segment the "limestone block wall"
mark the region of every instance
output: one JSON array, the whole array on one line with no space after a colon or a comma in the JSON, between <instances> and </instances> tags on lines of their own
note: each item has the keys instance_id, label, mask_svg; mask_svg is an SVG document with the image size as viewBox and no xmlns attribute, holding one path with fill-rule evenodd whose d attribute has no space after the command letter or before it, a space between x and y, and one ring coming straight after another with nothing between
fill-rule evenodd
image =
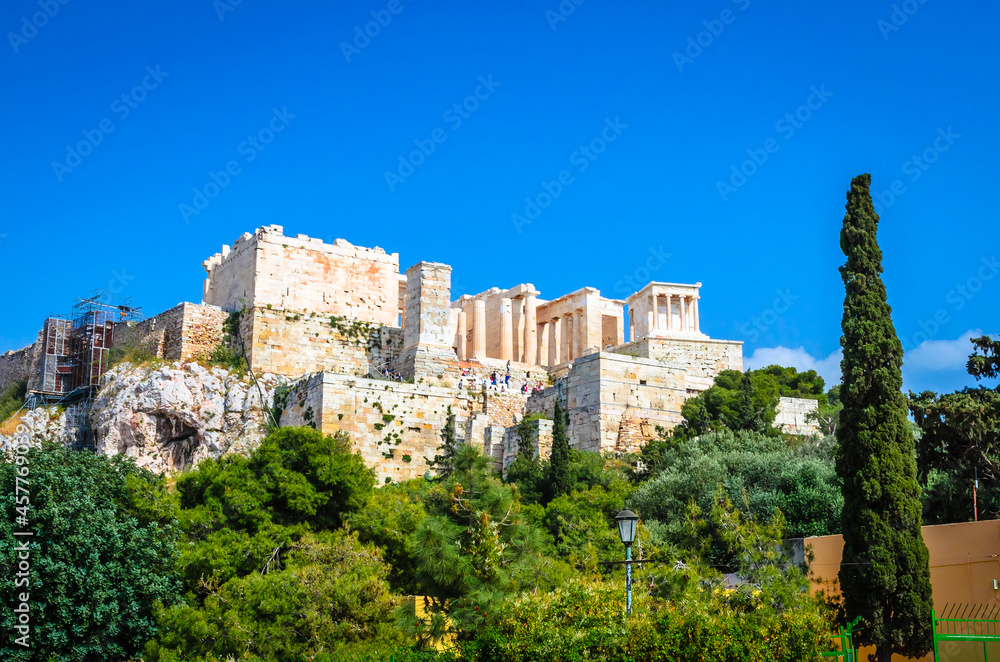
<instances>
[{"instance_id":1,"label":"limestone block wall","mask_svg":"<svg viewBox=\"0 0 1000 662\"><path fill-rule=\"evenodd\" d=\"M784 433L805 436L819 433L819 428L816 422L808 419L809 415L816 412L818 408L818 401L812 399L781 397L777 406L777 415L773 425Z\"/></svg>"},{"instance_id":2,"label":"limestone block wall","mask_svg":"<svg viewBox=\"0 0 1000 662\"><path fill-rule=\"evenodd\" d=\"M252 306L256 284L257 250L257 236L269 231L270 227L258 229L255 233L243 233L232 246L224 245L220 253L216 253L202 263L207 273L207 277L203 285L203 303L216 305L228 310L237 310L245 305Z\"/></svg>"},{"instance_id":3,"label":"limestone block wall","mask_svg":"<svg viewBox=\"0 0 1000 662\"><path fill-rule=\"evenodd\" d=\"M680 406L688 396L685 386L685 370L651 360L604 352L583 356L574 362L566 376L557 379L555 386L529 397L525 413L543 413L551 417L557 397L569 413L570 448L598 452L635 452L647 441L655 436L658 425L668 429L681 422Z\"/></svg>"},{"instance_id":4,"label":"limestone block wall","mask_svg":"<svg viewBox=\"0 0 1000 662\"><path fill-rule=\"evenodd\" d=\"M245 311L241 317L241 333L250 358L251 367L256 371L269 372L295 378L311 372L328 371L357 376L369 375L369 367L378 368L388 363L391 367L401 351L402 329L383 327L369 322L310 312L263 307Z\"/></svg>"},{"instance_id":5,"label":"limestone block wall","mask_svg":"<svg viewBox=\"0 0 1000 662\"><path fill-rule=\"evenodd\" d=\"M210 351L223 340L223 325L229 313L216 306L184 302L160 314L138 323L120 323L115 325L113 346L146 345L154 356L168 360L190 360Z\"/></svg>"},{"instance_id":6,"label":"limestone block wall","mask_svg":"<svg viewBox=\"0 0 1000 662\"><path fill-rule=\"evenodd\" d=\"M492 425L486 425L483 431L483 448L484 454L491 458L494 470L504 472L504 460L506 449L506 443L505 438L506 432L506 428L502 426ZM466 437L471 441L469 443L477 443L477 438Z\"/></svg>"},{"instance_id":7,"label":"limestone block wall","mask_svg":"<svg viewBox=\"0 0 1000 662\"><path fill-rule=\"evenodd\" d=\"M223 326L230 313L216 306L197 304L185 302L181 304L181 342L177 358L181 360L187 360L210 351L223 341Z\"/></svg>"},{"instance_id":8,"label":"limestone block wall","mask_svg":"<svg viewBox=\"0 0 1000 662\"><path fill-rule=\"evenodd\" d=\"M330 429L322 430L322 418L324 379L325 372L316 372L302 377L289 385L287 392L283 395L276 393L275 400L275 407L282 410L278 423L281 427L302 426L308 426L322 431L326 434L334 434Z\"/></svg>"},{"instance_id":9,"label":"limestone block wall","mask_svg":"<svg viewBox=\"0 0 1000 662\"><path fill-rule=\"evenodd\" d=\"M694 394L707 389L713 384L715 376L723 370L743 370L742 342L725 340L664 338L646 337L617 347L611 350L615 353L654 360L682 367L687 371L686 388Z\"/></svg>"},{"instance_id":10,"label":"limestone block wall","mask_svg":"<svg viewBox=\"0 0 1000 662\"><path fill-rule=\"evenodd\" d=\"M19 380L28 378L32 371L32 360L36 344L33 344L18 350L10 351L0 355L0 391L4 390Z\"/></svg>"},{"instance_id":11,"label":"limestone block wall","mask_svg":"<svg viewBox=\"0 0 1000 662\"><path fill-rule=\"evenodd\" d=\"M204 262L207 275L203 291L204 302L230 310L267 306L287 310L301 310L356 319L389 326L399 326L399 289L398 254L387 254L383 249L358 247L340 238L331 244L303 235L285 237L281 226L271 225L256 230L254 234L244 233L231 248L227 247Z\"/></svg>"},{"instance_id":12,"label":"limestone block wall","mask_svg":"<svg viewBox=\"0 0 1000 662\"><path fill-rule=\"evenodd\" d=\"M410 321L404 328L404 348L419 344L452 348L455 333L451 328L451 304L450 300L451 278L451 267L443 264L427 262L420 262L407 269L406 306L406 319Z\"/></svg>"},{"instance_id":13,"label":"limestone block wall","mask_svg":"<svg viewBox=\"0 0 1000 662\"><path fill-rule=\"evenodd\" d=\"M532 444L536 456L546 460L551 456L553 421L546 419L535 419L528 422L532 433ZM518 432L518 428L516 426L506 428L503 437L503 449L502 468L504 474L517 457L520 445L520 436Z\"/></svg>"},{"instance_id":14,"label":"limestone block wall","mask_svg":"<svg viewBox=\"0 0 1000 662\"><path fill-rule=\"evenodd\" d=\"M406 308L406 323L403 330L403 352L399 361L400 371L405 377L417 379L445 373L458 373L458 359L454 346L455 327L451 325L453 315L450 302L450 266L436 263L422 262L407 269Z\"/></svg>"},{"instance_id":15,"label":"limestone block wall","mask_svg":"<svg viewBox=\"0 0 1000 662\"><path fill-rule=\"evenodd\" d=\"M611 353L603 353L593 361L599 364L600 392L600 415L597 424L601 451L638 452L645 443L656 436L656 427L672 428L683 420L680 410L685 399L689 396L686 386L687 371L652 360L622 356Z\"/></svg>"},{"instance_id":16,"label":"limestone block wall","mask_svg":"<svg viewBox=\"0 0 1000 662\"><path fill-rule=\"evenodd\" d=\"M281 419L281 425L314 424L327 435L343 429L351 434L354 447L371 467L375 468L379 485L384 484L386 480L399 481L423 476L441 441L440 435L446 420L446 408L451 405L456 416L456 436L463 439L471 404L468 398L454 389L353 377L325 372L305 378L302 398L292 398Z\"/></svg>"}]
</instances>

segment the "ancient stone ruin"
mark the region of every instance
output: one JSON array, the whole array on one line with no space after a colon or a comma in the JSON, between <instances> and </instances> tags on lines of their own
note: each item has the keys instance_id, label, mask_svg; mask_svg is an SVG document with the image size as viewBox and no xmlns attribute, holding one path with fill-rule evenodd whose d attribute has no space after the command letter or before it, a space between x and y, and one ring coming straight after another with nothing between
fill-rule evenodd
<instances>
[{"instance_id":1,"label":"ancient stone ruin","mask_svg":"<svg viewBox=\"0 0 1000 662\"><path fill-rule=\"evenodd\" d=\"M245 234L202 263L207 272L201 303L185 303L141 322L124 323L114 334L114 343L143 344L151 354L166 360L192 361L223 341L226 321L237 329L236 344L244 351L253 375L273 374L288 381L273 398L281 425L311 425L327 433L348 430L356 448L378 473L380 483L423 476L438 446L448 406L456 416L458 438L481 447L501 468L509 465L518 450L515 422L533 413L550 418L557 398L569 413L570 446L581 450L631 452L656 435L657 426L669 429L681 422L682 401L710 387L716 374L725 369L742 370L742 342L712 339L700 331L700 285L652 282L623 301L604 297L589 286L548 300L529 282L468 295L451 291L451 266L422 261L400 273L398 253L355 246L339 238L332 245L304 235L284 236L282 226L270 225ZM38 359L46 344L41 336L33 346L0 357L0 387L27 374L30 388L37 388ZM537 450L545 457L551 444L551 420L532 420ZM804 413L781 419L785 431L809 432ZM194 440L186 438L185 454L198 456Z\"/></svg>"}]
</instances>

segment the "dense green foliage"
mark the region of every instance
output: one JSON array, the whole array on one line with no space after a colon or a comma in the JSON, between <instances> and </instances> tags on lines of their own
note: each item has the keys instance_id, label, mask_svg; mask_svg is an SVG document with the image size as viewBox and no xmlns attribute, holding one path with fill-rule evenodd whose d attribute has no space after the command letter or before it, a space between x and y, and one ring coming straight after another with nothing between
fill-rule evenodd
<instances>
[{"instance_id":1,"label":"dense green foliage","mask_svg":"<svg viewBox=\"0 0 1000 662\"><path fill-rule=\"evenodd\" d=\"M519 495L525 503L538 503L544 501L548 493L547 481L548 477L548 460L541 460L535 451L536 437L536 432L531 419L525 417L516 425L518 440L518 453L514 460L508 468L506 475L507 482L516 484L519 490Z\"/></svg>"},{"instance_id":2,"label":"dense green foliage","mask_svg":"<svg viewBox=\"0 0 1000 662\"><path fill-rule=\"evenodd\" d=\"M0 577L0 592L3 608L0 617L0 659L11 662L48 661L51 655L68 662L99 660L125 660L137 654L155 633L154 604L174 601L179 587L175 566L178 531L171 507L160 507L166 483L122 456L107 457L50 446L25 453L26 461L0 463L0 563L6 570ZM28 594L30 626L29 649L14 644L17 600L23 592ZM29 486L27 509L17 512L16 482L20 470L20 484ZM28 585L18 584L14 569L22 561L31 567L27 572ZM14 537L13 530L34 532L33 537ZM28 522L14 527L15 518L24 514ZM23 540L28 542L28 552L17 547Z\"/></svg>"},{"instance_id":3,"label":"dense green foliage","mask_svg":"<svg viewBox=\"0 0 1000 662\"><path fill-rule=\"evenodd\" d=\"M637 489L634 504L654 533L656 542L678 548L686 543L684 516L689 503L693 502L703 509L710 508L717 488L721 486L737 503L744 512L759 520L768 519L777 508L785 515L787 533L791 538L836 533L840 527L840 512L843 502L839 480L834 471L832 439L800 441L790 445L781 439L753 433L725 431L703 435L695 439L675 442L661 451L660 461L665 468Z\"/></svg>"},{"instance_id":4,"label":"dense green foliage","mask_svg":"<svg viewBox=\"0 0 1000 662\"><path fill-rule=\"evenodd\" d=\"M375 476L358 455L351 453L348 435L326 436L311 428L283 428L271 433L249 457L233 455L204 461L177 481L180 520L188 539L179 564L187 589L185 602L160 612L161 636L146 649L150 660L199 660L214 656L250 654L273 658L295 655L311 655L354 643L399 641L399 635L389 625L394 602L389 590L389 572L375 547L359 542L356 536L338 528L370 502Z\"/></svg>"},{"instance_id":5,"label":"dense green foliage","mask_svg":"<svg viewBox=\"0 0 1000 662\"><path fill-rule=\"evenodd\" d=\"M415 578L421 594L428 597L428 620L419 619L412 613L403 615L406 631L426 643L447 634L461 634L477 628L492 611L492 606L506 594L550 585L549 564L541 557L539 539L522 514L517 492L493 475L489 468L489 460L472 446L462 445L457 448L452 471L447 480L435 484L427 492L424 503L427 514L412 536L412 548L416 566Z\"/></svg>"},{"instance_id":6,"label":"dense green foliage","mask_svg":"<svg viewBox=\"0 0 1000 662\"><path fill-rule=\"evenodd\" d=\"M456 448L455 417L450 404L446 411L446 420L441 433L442 444L437 448L437 453L430 463L431 468L440 476L447 477L451 471Z\"/></svg>"},{"instance_id":7,"label":"dense green foliage","mask_svg":"<svg viewBox=\"0 0 1000 662\"><path fill-rule=\"evenodd\" d=\"M550 500L568 494L571 487L569 474L570 452L567 429L568 425L568 413L563 411L557 399L554 410L552 445L549 461L548 476L548 495Z\"/></svg>"},{"instance_id":8,"label":"dense green foliage","mask_svg":"<svg viewBox=\"0 0 1000 662\"><path fill-rule=\"evenodd\" d=\"M919 477L924 489L924 520L933 523L945 523L969 521L973 518L972 489L974 481L978 478L980 486L977 497L980 518L1000 516L1000 390L982 387L940 395L927 391L920 394L909 393L909 405L921 433L917 448ZM984 337L971 340L974 348L983 352L974 351L967 364L970 374L979 378L988 378L996 375L995 368L1000 342Z\"/></svg>"},{"instance_id":9,"label":"dense green foliage","mask_svg":"<svg viewBox=\"0 0 1000 662\"><path fill-rule=\"evenodd\" d=\"M921 509L914 454L914 440L908 426L906 399L901 391L903 350L894 328L882 278L882 255L876 239L878 220L869 194L870 175L855 176L849 190L840 242L847 261L840 269L845 288L841 345L843 349L840 423L837 429L837 471L843 482L843 563L839 575L846 619L862 616L864 624L854 642L875 647L875 661L886 662L896 653L918 658L931 650L932 636L928 616L932 607L928 552L921 535Z\"/></svg>"},{"instance_id":10,"label":"dense green foliage","mask_svg":"<svg viewBox=\"0 0 1000 662\"><path fill-rule=\"evenodd\" d=\"M22 379L13 383L0 393L0 425L4 424L7 420L17 412L24 404L27 391L27 379Z\"/></svg>"},{"instance_id":11,"label":"dense green foliage","mask_svg":"<svg viewBox=\"0 0 1000 662\"><path fill-rule=\"evenodd\" d=\"M427 487L424 481L410 481L400 484L389 484L378 489L365 507L346 515L344 520L350 529L357 532L361 542L372 544L381 551L381 558L389 567L389 581L394 592L403 595L411 595L418 592L415 576L416 568L413 550L413 534L426 515L423 502Z\"/></svg>"},{"instance_id":12,"label":"dense green foliage","mask_svg":"<svg viewBox=\"0 0 1000 662\"><path fill-rule=\"evenodd\" d=\"M636 590L632 618L624 616L624 596L619 578L607 582L588 575L570 579L552 591L510 595L494 608L504 616L481 630L465 650L465 659L483 662L571 661L588 659L645 660L771 661L788 662L812 659L827 630L821 606L808 594L808 583L800 569L790 565L781 550L781 519L763 525L741 517L726 499L719 497L706 517L695 507L686 518L697 543L682 560L658 570L637 568L637 586L653 582L653 590ZM745 581L732 589L718 570L701 562L698 551L717 540L702 533L708 529L728 532L719 542L733 558L742 559L738 569Z\"/></svg>"},{"instance_id":13,"label":"dense green foliage","mask_svg":"<svg viewBox=\"0 0 1000 662\"><path fill-rule=\"evenodd\" d=\"M776 436L780 433L773 425L780 396L817 399L822 407L827 404L827 397L824 393L824 380L814 371L799 372L792 368L773 365L744 373L734 370L721 371L716 377L713 386L695 397L687 399L682 406L681 412L685 422L673 430L672 436L681 439L689 439L708 432L721 430L744 431Z\"/></svg>"}]
</instances>

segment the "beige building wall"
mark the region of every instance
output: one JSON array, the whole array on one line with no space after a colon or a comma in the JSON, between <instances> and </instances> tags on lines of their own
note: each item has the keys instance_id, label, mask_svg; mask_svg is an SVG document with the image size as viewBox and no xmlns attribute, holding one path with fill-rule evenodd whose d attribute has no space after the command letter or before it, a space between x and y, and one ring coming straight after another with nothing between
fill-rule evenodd
<instances>
[{"instance_id":1,"label":"beige building wall","mask_svg":"<svg viewBox=\"0 0 1000 662\"><path fill-rule=\"evenodd\" d=\"M271 225L240 236L231 249L227 246L204 262L207 275L203 290L203 302L229 310L258 307L331 314L394 327L399 325L400 284L398 270L398 254L387 254L383 249L358 247L338 238L332 245L305 235L285 237L281 226Z\"/></svg>"},{"instance_id":2,"label":"beige building wall","mask_svg":"<svg viewBox=\"0 0 1000 662\"><path fill-rule=\"evenodd\" d=\"M257 372L268 372L294 378L313 372L328 371L357 376L368 375L370 369L395 368L395 361L402 351L402 330L365 321L310 312L261 307L245 311L241 318L241 332L250 360L251 368Z\"/></svg>"},{"instance_id":3,"label":"beige building wall","mask_svg":"<svg viewBox=\"0 0 1000 662\"><path fill-rule=\"evenodd\" d=\"M463 439L467 419L478 404L465 393L452 388L351 377L327 372L323 372L300 379L292 389L280 422L282 426L311 425L329 435L341 430L349 431L355 449L376 472L378 485L386 484L386 478L396 482L424 476L441 443L441 433L446 420L448 405L452 406L456 419L456 436Z\"/></svg>"},{"instance_id":4,"label":"beige building wall","mask_svg":"<svg viewBox=\"0 0 1000 662\"><path fill-rule=\"evenodd\" d=\"M669 430L682 421L680 407L687 396L685 386L685 371L681 367L667 365L651 360L604 352L596 352L576 360L565 377L559 379L554 386L529 397L525 413L541 413L552 416L557 397L569 413L570 423L569 430L570 444L574 449L598 452L635 452L656 435L657 425Z\"/></svg>"},{"instance_id":5,"label":"beige building wall","mask_svg":"<svg viewBox=\"0 0 1000 662\"><path fill-rule=\"evenodd\" d=\"M686 370L685 386L690 395L694 395L713 386L715 376L724 370L743 370L742 341L713 340L706 337L699 339L667 338L646 337L612 349L616 353L649 359L666 364L682 367Z\"/></svg>"},{"instance_id":6,"label":"beige building wall","mask_svg":"<svg viewBox=\"0 0 1000 662\"><path fill-rule=\"evenodd\" d=\"M946 604L1000 605L1000 590L994 588L994 582L1000 582L1000 519L976 522L921 527L922 533L929 555L934 606L939 615ZM814 591L824 590L828 595L839 595L838 575L843 551L843 539L841 535L805 538L804 543L814 556L810 566ZM949 642L942 645L940 660L944 662L983 662L983 643L961 642ZM862 649L858 660L865 660L872 649ZM933 656L929 655L919 659L923 662L932 662ZM990 652L990 659L1000 651L993 647Z\"/></svg>"}]
</instances>

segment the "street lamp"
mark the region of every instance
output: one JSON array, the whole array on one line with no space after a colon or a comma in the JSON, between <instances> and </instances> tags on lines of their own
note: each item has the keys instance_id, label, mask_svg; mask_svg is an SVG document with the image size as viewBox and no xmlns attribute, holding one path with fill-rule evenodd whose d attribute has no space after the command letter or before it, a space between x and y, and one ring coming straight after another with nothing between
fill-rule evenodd
<instances>
[{"instance_id":1,"label":"street lamp","mask_svg":"<svg viewBox=\"0 0 1000 662\"><path fill-rule=\"evenodd\" d=\"M619 512L615 517L619 530L620 537L626 549L626 611L627 615L631 615L632 592L631 591L631 546L634 542L638 517L637 514L626 509Z\"/></svg>"}]
</instances>

